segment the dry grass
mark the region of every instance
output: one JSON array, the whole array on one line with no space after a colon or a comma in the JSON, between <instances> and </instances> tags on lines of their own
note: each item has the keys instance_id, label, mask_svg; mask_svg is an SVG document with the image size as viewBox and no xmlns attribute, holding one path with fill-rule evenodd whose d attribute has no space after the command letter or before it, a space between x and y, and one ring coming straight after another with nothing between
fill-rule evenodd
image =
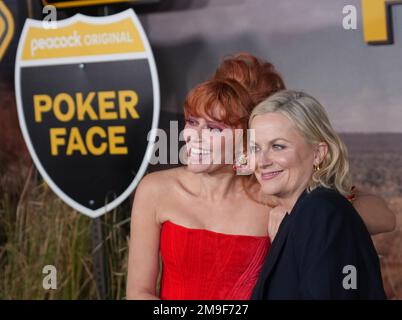
<instances>
[{"instance_id":1,"label":"dry grass","mask_svg":"<svg viewBox=\"0 0 402 320\"><path fill-rule=\"evenodd\" d=\"M21 194L10 194L3 191L0 198L0 299L95 299L99 296L96 290L96 285L94 277L93 251L102 249L102 245L92 249L91 236L91 219L76 212L61 201L41 180L36 177L36 172L31 166L31 171L21 170L21 174L26 174L25 184L21 188ZM106 266L108 290L106 298L115 299L120 299L124 297L125 293L127 250L128 246L126 237L128 220L121 220L122 213L116 210L102 219L105 234L104 247L108 258ZM45 265L54 265L57 269L57 290L44 290L42 284L43 277L42 270Z\"/></svg>"},{"instance_id":2,"label":"dry grass","mask_svg":"<svg viewBox=\"0 0 402 320\"><path fill-rule=\"evenodd\" d=\"M105 269L107 290L103 298L120 299L125 296L125 291L128 245L127 237L129 226L128 214L129 204L125 204L100 219L104 233L104 242L96 247L92 242L92 220L78 213L69 207L52 192L38 175L32 164L19 128L13 91L11 85L0 80L0 90L2 94L0 102L0 117L2 121L0 132L0 299L95 299L102 296L97 289L93 255L103 249L107 258ZM54 265L57 269L58 290L44 290L42 286L43 275L42 270L45 265Z\"/></svg>"}]
</instances>

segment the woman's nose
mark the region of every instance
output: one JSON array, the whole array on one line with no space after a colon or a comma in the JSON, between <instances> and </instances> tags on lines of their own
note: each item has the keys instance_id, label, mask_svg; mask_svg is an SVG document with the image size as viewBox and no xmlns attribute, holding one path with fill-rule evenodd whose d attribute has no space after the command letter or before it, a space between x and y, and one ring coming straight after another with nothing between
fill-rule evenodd
<instances>
[{"instance_id":1,"label":"woman's nose","mask_svg":"<svg viewBox=\"0 0 402 320\"><path fill-rule=\"evenodd\" d=\"M198 126L193 126L190 128L186 128L185 131L186 138L186 142L190 142L195 143L199 142L199 143L203 140L202 137L202 133L205 128L206 127L201 124L196 125Z\"/></svg>"},{"instance_id":2,"label":"woman's nose","mask_svg":"<svg viewBox=\"0 0 402 320\"><path fill-rule=\"evenodd\" d=\"M195 129L200 140L202 136L202 134L203 129L206 129L204 128L206 127L201 124L200 124L196 126Z\"/></svg>"},{"instance_id":3,"label":"woman's nose","mask_svg":"<svg viewBox=\"0 0 402 320\"><path fill-rule=\"evenodd\" d=\"M269 166L272 165L273 161L272 162L271 154L269 150L262 150L262 152L260 152L260 154L257 160L257 163L259 167L264 168Z\"/></svg>"}]
</instances>

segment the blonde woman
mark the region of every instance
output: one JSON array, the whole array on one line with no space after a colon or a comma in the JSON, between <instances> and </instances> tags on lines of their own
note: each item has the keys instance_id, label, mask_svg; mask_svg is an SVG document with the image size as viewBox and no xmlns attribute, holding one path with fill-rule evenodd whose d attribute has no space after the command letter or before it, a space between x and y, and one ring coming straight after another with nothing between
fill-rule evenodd
<instances>
[{"instance_id":1,"label":"blonde woman","mask_svg":"<svg viewBox=\"0 0 402 320\"><path fill-rule=\"evenodd\" d=\"M275 94L261 103L253 110L249 122L251 128L255 130L255 139L251 144L250 150L255 157L255 174L263 193L275 196L285 214L275 239L268 254L252 297L259 299L384 299L385 295L382 283L379 261L368 231L361 218L346 197L349 193L352 186L346 148L332 127L324 109L317 100L305 93L285 90Z\"/></svg>"}]
</instances>

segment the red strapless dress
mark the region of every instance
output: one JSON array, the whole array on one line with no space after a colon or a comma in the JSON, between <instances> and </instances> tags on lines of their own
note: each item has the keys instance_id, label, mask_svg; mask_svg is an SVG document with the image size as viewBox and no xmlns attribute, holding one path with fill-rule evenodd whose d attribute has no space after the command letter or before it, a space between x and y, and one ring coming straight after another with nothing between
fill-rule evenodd
<instances>
[{"instance_id":1,"label":"red strapless dress","mask_svg":"<svg viewBox=\"0 0 402 320\"><path fill-rule=\"evenodd\" d=\"M225 234L202 229L194 229L185 227L166 221L162 226L160 247L163 265L160 295L161 299L174 300L246 300L250 298L261 268L271 243L268 237Z\"/></svg>"}]
</instances>

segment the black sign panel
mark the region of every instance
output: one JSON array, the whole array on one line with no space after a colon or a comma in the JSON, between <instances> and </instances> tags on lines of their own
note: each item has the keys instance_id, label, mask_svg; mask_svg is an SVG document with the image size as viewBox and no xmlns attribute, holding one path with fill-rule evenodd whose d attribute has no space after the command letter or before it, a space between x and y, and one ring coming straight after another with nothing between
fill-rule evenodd
<instances>
[{"instance_id":1,"label":"black sign panel","mask_svg":"<svg viewBox=\"0 0 402 320\"><path fill-rule=\"evenodd\" d=\"M88 23L80 29L77 23L85 21L86 17L81 15L66 20L63 25L49 33L44 28L42 33L38 31L38 26L32 19L25 25L18 50L16 68L16 90L21 128L35 164L51 188L67 203L77 210L91 217L96 217L114 208L129 196L144 173L148 162L146 155L152 147L147 138L148 134L152 128L156 128L159 115L159 90L155 66L149 46L141 29L136 33L139 27L131 9L120 14L103 18L97 18L97 24ZM57 48L50 42L61 43L75 32L80 38L81 49L76 41L71 40L68 45ZM113 45L106 41L103 46L93 40L100 31L102 35L109 33L114 40ZM48 48L33 41L48 41ZM133 30L127 30L127 23L132 23ZM116 51L106 55L102 54L108 50ZM103 26L101 30L97 30L98 26Z\"/></svg>"}]
</instances>

